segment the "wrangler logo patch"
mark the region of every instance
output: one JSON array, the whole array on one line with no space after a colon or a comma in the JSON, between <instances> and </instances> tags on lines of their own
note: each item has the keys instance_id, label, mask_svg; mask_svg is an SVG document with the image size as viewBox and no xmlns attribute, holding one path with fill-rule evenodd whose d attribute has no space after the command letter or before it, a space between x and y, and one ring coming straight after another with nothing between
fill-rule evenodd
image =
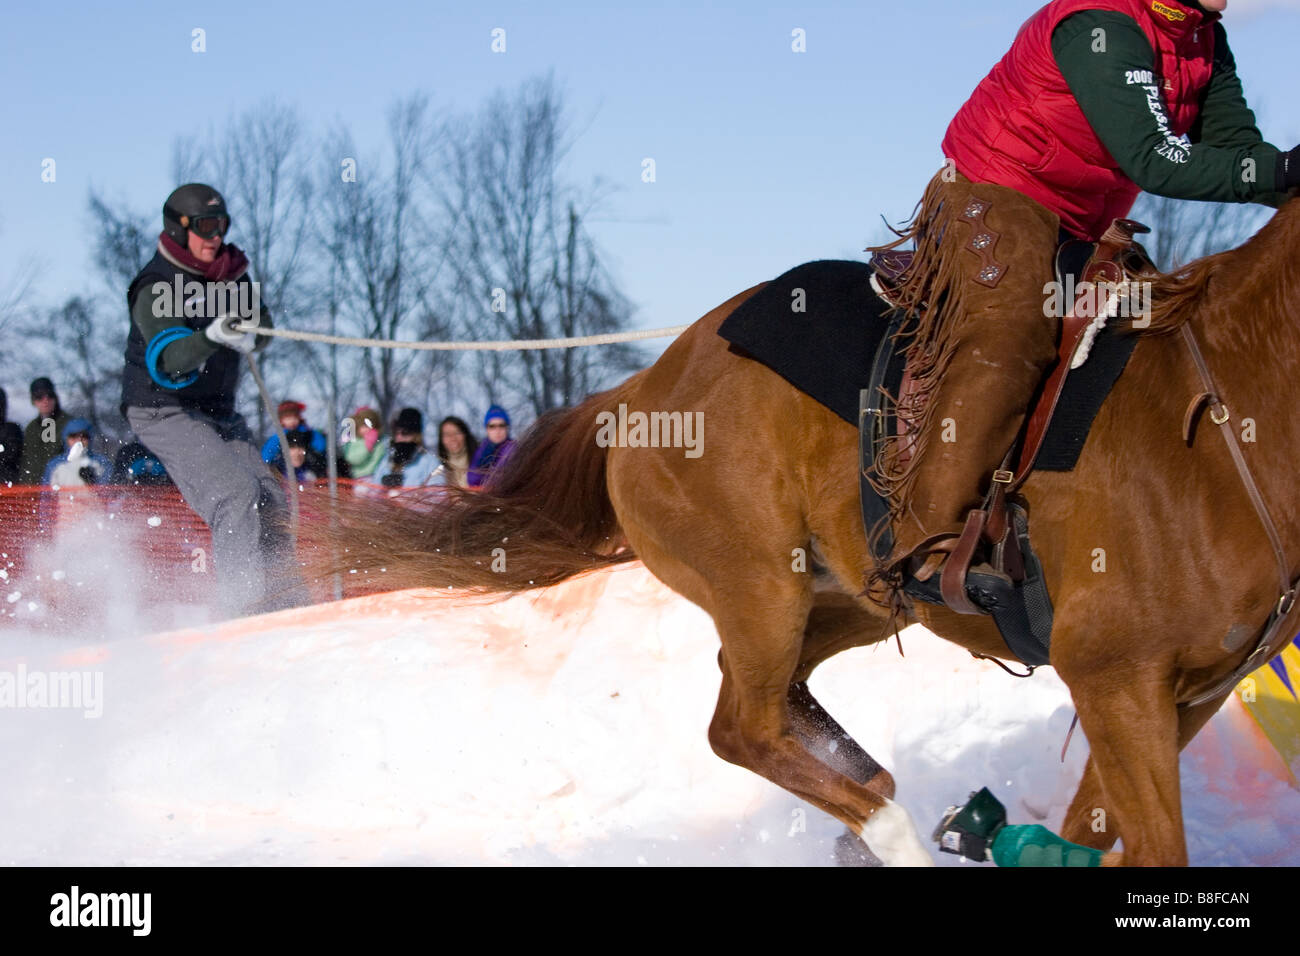
<instances>
[{"instance_id":1,"label":"wrangler logo patch","mask_svg":"<svg viewBox=\"0 0 1300 956\"><path fill-rule=\"evenodd\" d=\"M1170 21L1182 21L1187 18L1187 14L1168 5L1157 0L1153 0L1152 7L1153 11L1160 14Z\"/></svg>"}]
</instances>

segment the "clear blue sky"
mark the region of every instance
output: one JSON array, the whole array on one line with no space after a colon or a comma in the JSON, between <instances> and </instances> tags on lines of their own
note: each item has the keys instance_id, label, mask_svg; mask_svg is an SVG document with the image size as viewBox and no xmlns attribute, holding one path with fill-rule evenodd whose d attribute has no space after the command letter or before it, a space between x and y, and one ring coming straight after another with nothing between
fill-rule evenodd
<instances>
[{"instance_id":1,"label":"clear blue sky","mask_svg":"<svg viewBox=\"0 0 1300 956\"><path fill-rule=\"evenodd\" d=\"M951 116L1039 4L1033 0L963 0L700 4L357 2L229 2L218 4L162 2L24 4L6 9L0 47L4 92L0 148L0 281L30 258L42 268L34 300L47 305L100 286L91 272L87 192L92 185L143 209L158 209L170 188L170 147L177 134L200 133L271 95L296 106L317 130L341 120L351 126L363 154L383 148L385 108L398 96L422 89L439 105L470 110L494 91L553 70L580 131L570 171L581 181L600 175L616 188L593 230L644 328L691 321L737 291L809 258L856 257L866 241L883 237L878 217L905 218L940 160L939 141ZM1288 149L1300 133L1294 81L1300 0L1230 0L1225 23L1265 136ZM657 183L640 182L642 158L656 159ZM207 53L191 53L191 29L206 29ZM492 53L490 31L507 30L507 53ZM57 161L57 183L41 183L41 161ZM807 53L791 52L793 29L806 30Z\"/></svg>"}]
</instances>

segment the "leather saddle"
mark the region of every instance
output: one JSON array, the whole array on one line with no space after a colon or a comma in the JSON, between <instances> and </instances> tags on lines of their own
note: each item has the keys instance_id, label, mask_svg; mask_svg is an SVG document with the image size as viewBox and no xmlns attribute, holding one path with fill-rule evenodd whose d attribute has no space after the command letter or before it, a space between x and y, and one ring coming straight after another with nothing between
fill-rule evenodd
<instances>
[{"instance_id":1,"label":"leather saddle","mask_svg":"<svg viewBox=\"0 0 1300 956\"><path fill-rule=\"evenodd\" d=\"M982 506L969 512L961 536L944 543L949 553L940 576L921 581L908 575L902 590L909 596L963 613L992 615L1009 649L1023 662L1032 666L1048 663L1053 610L1039 562L1030 545L1028 503L1015 493L1032 470L1071 367L1080 366L1092 341L1130 279L1154 276L1158 272L1135 237L1150 230L1134 220L1118 219L1096 244L1072 239L1061 243L1054 257L1057 288L1077 293L1063 324L1057 360L1041 386L1020 434L994 475ZM885 439L906 427L895 413L896 400L909 384L906 353L898 334L909 316L896 312L875 356L868 387L860 393L860 478L863 519L869 536L873 536L876 560L886 560L893 548L893 537L887 525L890 509L869 481L870 470ZM872 287L890 305L890 293L911 264L913 252L892 250L874 253Z\"/></svg>"}]
</instances>

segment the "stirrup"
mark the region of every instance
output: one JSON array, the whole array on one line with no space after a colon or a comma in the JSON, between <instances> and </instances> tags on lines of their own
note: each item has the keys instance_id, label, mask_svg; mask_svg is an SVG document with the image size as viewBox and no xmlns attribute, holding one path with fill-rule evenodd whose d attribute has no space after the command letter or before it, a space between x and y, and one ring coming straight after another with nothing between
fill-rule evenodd
<instances>
[{"instance_id":1,"label":"stirrup","mask_svg":"<svg viewBox=\"0 0 1300 956\"><path fill-rule=\"evenodd\" d=\"M1006 599L1002 596L1015 586L1010 576L996 570L985 562L969 568L964 581L964 592L966 600L975 610L961 613L990 614ZM940 584L943 569L947 567L947 559L939 572L922 581L908 575L902 588L905 594L928 603L947 607L954 610L946 599Z\"/></svg>"},{"instance_id":2,"label":"stirrup","mask_svg":"<svg viewBox=\"0 0 1300 956\"><path fill-rule=\"evenodd\" d=\"M1010 536L1014 551L1016 534L1008 526L1007 490L1014 480L1014 474L1009 468L1018 443L1014 443L1004 457L1001 467L995 469L982 506L967 513L963 528L940 574L940 589L944 604L957 613L970 615L990 613L996 603L996 595L1005 598L1008 588L1015 586L1012 576L1004 572L1019 573L1019 578L1024 579L1019 553L998 554L997 569L988 567L993 578L976 579L987 589L991 588L995 601L994 606L982 606L968 596L967 589L982 541L986 541L996 549Z\"/></svg>"}]
</instances>

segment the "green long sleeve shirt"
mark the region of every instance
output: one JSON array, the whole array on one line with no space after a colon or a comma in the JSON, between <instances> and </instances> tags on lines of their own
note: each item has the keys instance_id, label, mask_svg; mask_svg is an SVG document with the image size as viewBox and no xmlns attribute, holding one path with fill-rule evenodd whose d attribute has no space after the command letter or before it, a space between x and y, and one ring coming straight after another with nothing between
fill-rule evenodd
<instances>
[{"instance_id":1,"label":"green long sleeve shirt","mask_svg":"<svg viewBox=\"0 0 1300 956\"><path fill-rule=\"evenodd\" d=\"M167 375L178 376L198 368L222 347L213 342L204 335L201 329L164 347L160 355L158 366ZM170 287L156 295L148 285L139 288L131 313L132 319L139 328L146 343L150 342L156 335L179 324L176 318L155 316L154 304L157 298L172 295ZM262 305L260 325L267 328L273 327L268 309ZM270 337L259 336L256 349L261 351L270 341Z\"/></svg>"},{"instance_id":2,"label":"green long sleeve shirt","mask_svg":"<svg viewBox=\"0 0 1300 956\"><path fill-rule=\"evenodd\" d=\"M1110 11L1089 10L1065 18L1052 33L1052 50L1059 68L1094 132L1124 173L1146 192L1173 198L1225 202L1254 202L1277 206L1287 197L1278 191L1281 150L1264 141L1246 101L1222 24L1214 22L1215 48L1212 78L1202 94L1198 119L1186 137L1175 137L1169 129L1167 107L1159 85L1133 82L1133 77L1159 77L1156 55L1142 30L1130 16Z\"/></svg>"}]
</instances>

